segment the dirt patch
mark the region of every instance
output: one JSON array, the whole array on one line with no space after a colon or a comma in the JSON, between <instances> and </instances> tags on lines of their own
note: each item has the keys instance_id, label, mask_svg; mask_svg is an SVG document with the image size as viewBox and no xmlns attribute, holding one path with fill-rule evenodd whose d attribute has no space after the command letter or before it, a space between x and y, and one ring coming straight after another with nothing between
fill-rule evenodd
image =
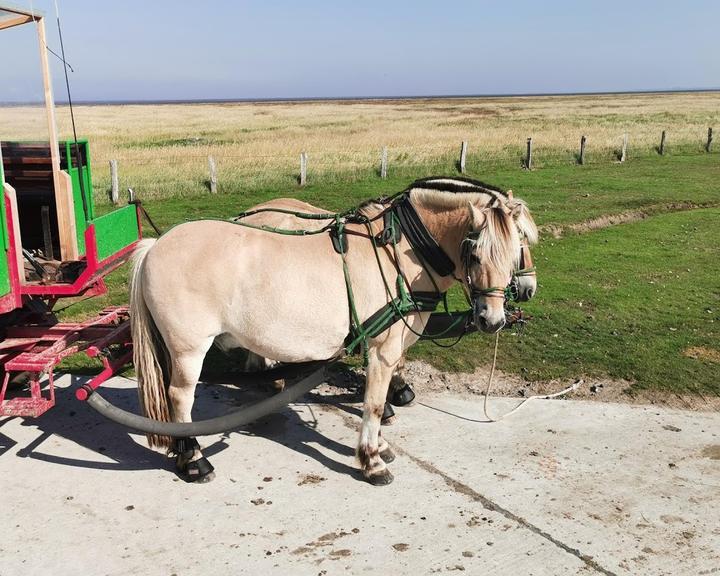
<instances>
[{"instance_id":1,"label":"dirt patch","mask_svg":"<svg viewBox=\"0 0 720 576\"><path fill-rule=\"evenodd\" d=\"M683 350L683 355L690 358L707 361L715 363L720 363L720 350L706 347L690 347Z\"/></svg>"},{"instance_id":2,"label":"dirt patch","mask_svg":"<svg viewBox=\"0 0 720 576\"><path fill-rule=\"evenodd\" d=\"M604 215L578 223L567 225L557 225L551 224L539 227L541 233L549 234L555 238L560 238L566 233L571 232L580 234L610 227L616 225L640 221L654 215L665 213L686 211L701 208L716 207L718 203L706 203L698 204L690 202L677 202L665 204L649 206L642 210L631 210L616 214Z\"/></svg>"},{"instance_id":3,"label":"dirt patch","mask_svg":"<svg viewBox=\"0 0 720 576\"><path fill-rule=\"evenodd\" d=\"M715 460L720 460L720 445L709 445L704 448L701 453L703 457L708 458Z\"/></svg>"},{"instance_id":4,"label":"dirt patch","mask_svg":"<svg viewBox=\"0 0 720 576\"><path fill-rule=\"evenodd\" d=\"M569 380L554 380L534 382L527 382L519 376L496 370L490 393L491 396L514 397L520 399L535 395L546 395L555 393L577 383L577 389L561 397L567 399L665 406L673 408L702 411L720 411L720 398L686 394L684 395L655 390L639 390L632 388L632 381L606 378L581 378ZM489 367L480 367L471 373L450 373L441 371L426 362L414 360L406 362L405 366L398 374L395 381L409 383L419 395L416 401L421 402L424 393L446 391L461 395L481 397L484 393L489 375ZM338 374L330 383L336 393L346 385L349 380L363 382L363 373L352 371L352 377L342 373Z\"/></svg>"},{"instance_id":5,"label":"dirt patch","mask_svg":"<svg viewBox=\"0 0 720 576\"><path fill-rule=\"evenodd\" d=\"M326 480L326 478L315 474L303 474L301 478L297 485L300 486L310 484L318 484Z\"/></svg>"}]
</instances>

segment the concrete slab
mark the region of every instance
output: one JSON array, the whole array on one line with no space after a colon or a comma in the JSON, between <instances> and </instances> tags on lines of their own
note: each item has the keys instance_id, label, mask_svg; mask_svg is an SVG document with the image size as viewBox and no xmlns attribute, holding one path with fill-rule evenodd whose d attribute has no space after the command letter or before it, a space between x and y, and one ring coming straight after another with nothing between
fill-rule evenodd
<instances>
[{"instance_id":1,"label":"concrete slab","mask_svg":"<svg viewBox=\"0 0 720 576\"><path fill-rule=\"evenodd\" d=\"M472 422L481 414L477 399L436 395L422 397L422 404L398 410L398 422L383 432L399 453L391 468L397 480L389 487L371 487L360 479L353 456L359 422L357 399L330 388L238 432L202 439L218 476L210 485L187 485L174 476L171 461L145 447L145 439L103 419L73 399L71 377L62 378L57 407L37 420L15 418L0 421L0 575L33 574L214 574L218 573L314 575L387 571L396 574L463 572L474 574L710 574L720 570L720 415L586 402L538 401L498 424ZM232 387L200 386L196 418L214 414L248 399L248 394ZM115 378L103 394L121 407L136 409L134 382ZM494 399L493 411L508 410L513 400Z\"/></svg>"}]
</instances>

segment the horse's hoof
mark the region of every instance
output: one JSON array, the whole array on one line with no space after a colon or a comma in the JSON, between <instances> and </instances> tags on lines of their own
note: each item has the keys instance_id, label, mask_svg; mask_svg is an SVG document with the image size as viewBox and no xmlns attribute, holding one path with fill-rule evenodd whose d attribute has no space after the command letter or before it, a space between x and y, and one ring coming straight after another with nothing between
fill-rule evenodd
<instances>
[{"instance_id":1,"label":"horse's hoof","mask_svg":"<svg viewBox=\"0 0 720 576\"><path fill-rule=\"evenodd\" d=\"M386 402L384 406L384 410L381 419L381 425L391 425L395 422L396 418L394 411L390 403Z\"/></svg>"},{"instance_id":2,"label":"horse's hoof","mask_svg":"<svg viewBox=\"0 0 720 576\"><path fill-rule=\"evenodd\" d=\"M390 403L395 406L403 406L411 404L415 398L415 394L413 389L407 384L400 389L396 390L391 394Z\"/></svg>"},{"instance_id":3,"label":"horse's hoof","mask_svg":"<svg viewBox=\"0 0 720 576\"><path fill-rule=\"evenodd\" d=\"M389 447L384 450L379 452L380 457L386 464L390 463L394 461L396 457L394 452Z\"/></svg>"},{"instance_id":4,"label":"horse's hoof","mask_svg":"<svg viewBox=\"0 0 720 576\"><path fill-rule=\"evenodd\" d=\"M366 480L371 484L375 486L380 486L389 485L394 479L392 473L386 468L380 472L372 474L366 476Z\"/></svg>"},{"instance_id":5,"label":"horse's hoof","mask_svg":"<svg viewBox=\"0 0 720 576\"><path fill-rule=\"evenodd\" d=\"M206 458L204 457L193 461L187 462L183 470L181 470L181 476L187 483L207 483L215 479L214 468Z\"/></svg>"}]
</instances>

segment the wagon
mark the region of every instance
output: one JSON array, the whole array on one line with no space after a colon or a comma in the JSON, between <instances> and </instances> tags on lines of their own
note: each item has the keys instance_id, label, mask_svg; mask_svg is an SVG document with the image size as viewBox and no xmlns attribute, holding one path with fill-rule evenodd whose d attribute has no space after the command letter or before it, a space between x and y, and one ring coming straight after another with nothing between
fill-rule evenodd
<instances>
[{"instance_id":1,"label":"wagon","mask_svg":"<svg viewBox=\"0 0 720 576\"><path fill-rule=\"evenodd\" d=\"M107 291L103 278L127 260L141 236L139 204L130 204L100 216L96 216L93 195L90 148L86 140L58 140L55 119L55 111L47 57L43 14L13 7L0 6L0 30L27 24L36 26L40 50L48 133L46 141L20 142L3 140L0 126L0 181L2 188L0 199L0 366L2 372L2 388L0 392L0 416L39 416L55 404L53 370L64 357L82 351L102 360L105 369L85 386L91 391L130 359L128 307L109 307L93 318L79 323L58 322L55 306L65 298L101 295ZM8 390L17 379L27 383L29 395L8 398ZM44 392L39 382L45 375L49 381Z\"/></svg>"}]
</instances>

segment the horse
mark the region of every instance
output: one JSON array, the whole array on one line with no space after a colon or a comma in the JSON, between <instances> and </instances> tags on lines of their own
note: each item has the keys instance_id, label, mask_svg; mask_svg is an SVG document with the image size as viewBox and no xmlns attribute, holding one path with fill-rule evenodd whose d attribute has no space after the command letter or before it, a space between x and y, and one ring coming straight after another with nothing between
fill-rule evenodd
<instances>
[{"instance_id":1,"label":"horse","mask_svg":"<svg viewBox=\"0 0 720 576\"><path fill-rule=\"evenodd\" d=\"M130 299L134 359L141 407L145 416L161 421L190 422L194 393L205 355L214 342L222 348L244 348L258 355L287 363L337 359L354 346L363 348L367 362L367 380L357 455L364 478L373 485L387 485L394 479L386 464L394 459L393 451L380 434L380 421L391 376L406 349L418 339L431 312L419 306L420 294L444 294L456 281L463 285L472 302L474 324L487 333L498 332L505 322L504 291L517 264L521 241L511 212L498 195L472 190L449 191L417 186L389 206L376 202L365 203L351 215L337 217L327 234L285 235L226 221L198 220L178 225L158 239L142 240L133 254ZM177 471L188 481L209 481L215 472L193 437L172 441L169 437L149 436L149 445L175 450ZM414 299L403 317L374 334L365 325L379 311L397 306L397 301L409 293ZM404 234L384 246L379 242L386 213L399 222Z\"/></svg>"},{"instance_id":2,"label":"horse","mask_svg":"<svg viewBox=\"0 0 720 576\"><path fill-rule=\"evenodd\" d=\"M450 192L458 189L504 195L506 199L505 204L512 215L521 238L521 247L518 259L518 266L514 271L508 289L513 300L520 302L529 301L537 292L537 280L529 245L537 243L538 237L537 228L524 201L514 198L512 190L505 191L480 181L468 178L446 177L431 177L412 183L408 188L433 186ZM319 215L328 214L329 211L295 198L276 198L251 207L237 219L253 225L274 227L282 229L309 230L319 229L330 223L331 219L308 219L297 216L298 213ZM262 371L277 366L277 361L263 358L249 352L245 358L244 369L250 372ZM414 399L414 392L406 385L393 389L392 381L387 399L396 405L405 405ZM394 415L391 407L386 404L383 423ZM285 381L277 380L274 384L275 389L282 389ZM397 369L398 373L404 365L404 357Z\"/></svg>"}]
</instances>

